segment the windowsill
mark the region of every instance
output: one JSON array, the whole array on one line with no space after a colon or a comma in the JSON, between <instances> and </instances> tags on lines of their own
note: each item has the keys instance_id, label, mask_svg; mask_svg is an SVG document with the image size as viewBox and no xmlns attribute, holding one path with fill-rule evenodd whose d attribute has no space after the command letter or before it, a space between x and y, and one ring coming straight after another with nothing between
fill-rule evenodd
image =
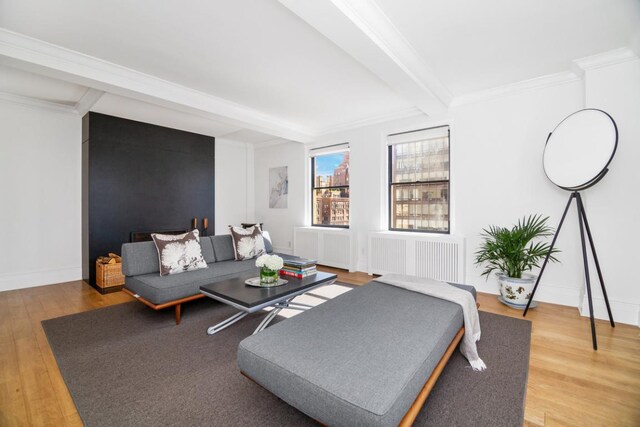
<instances>
[{"instance_id":1,"label":"windowsill","mask_svg":"<svg viewBox=\"0 0 640 427\"><path fill-rule=\"evenodd\" d=\"M300 227L295 227L295 228L303 230L325 231L330 232L347 233L351 231L350 228L337 227L325 226L298 226Z\"/></svg>"},{"instance_id":2,"label":"windowsill","mask_svg":"<svg viewBox=\"0 0 640 427\"><path fill-rule=\"evenodd\" d=\"M427 236L431 238L436 238L440 237L444 239L451 237L455 238L462 237L453 233L443 233L424 231L425 232L413 231L407 231L385 230L379 230L377 231L371 231L371 233L375 233L388 235L393 236L410 236L412 237Z\"/></svg>"}]
</instances>

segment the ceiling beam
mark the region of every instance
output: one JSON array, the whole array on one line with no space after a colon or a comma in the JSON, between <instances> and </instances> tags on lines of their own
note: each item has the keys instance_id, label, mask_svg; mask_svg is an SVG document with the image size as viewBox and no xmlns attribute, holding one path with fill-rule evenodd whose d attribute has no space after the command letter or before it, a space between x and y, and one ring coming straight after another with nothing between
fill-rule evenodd
<instances>
[{"instance_id":1,"label":"ceiling beam","mask_svg":"<svg viewBox=\"0 0 640 427\"><path fill-rule=\"evenodd\" d=\"M35 72L93 88L97 90L123 96L205 117L224 123L261 132L296 141L307 142L312 140L314 133L310 130L246 106L115 64L20 34L0 28L0 63ZM92 96L97 96L97 92L92 92Z\"/></svg>"},{"instance_id":2,"label":"ceiling beam","mask_svg":"<svg viewBox=\"0 0 640 427\"><path fill-rule=\"evenodd\" d=\"M435 74L431 68L397 29L376 3L372 0L351 1L347 0L278 0L286 7L338 46L386 83L400 95L426 114L430 116L438 115L447 110L452 100L452 95Z\"/></svg>"}]
</instances>

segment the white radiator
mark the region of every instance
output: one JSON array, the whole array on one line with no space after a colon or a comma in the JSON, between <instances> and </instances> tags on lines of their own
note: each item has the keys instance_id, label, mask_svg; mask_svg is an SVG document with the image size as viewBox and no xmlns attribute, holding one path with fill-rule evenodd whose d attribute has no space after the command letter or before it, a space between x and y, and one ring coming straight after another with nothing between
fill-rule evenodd
<instances>
[{"instance_id":1,"label":"white radiator","mask_svg":"<svg viewBox=\"0 0 640 427\"><path fill-rule=\"evenodd\" d=\"M369 241L370 268L368 272L371 274L382 274L390 272L406 274L407 258L407 241L403 239L388 239L376 237L372 237Z\"/></svg>"},{"instance_id":2,"label":"white radiator","mask_svg":"<svg viewBox=\"0 0 640 427\"><path fill-rule=\"evenodd\" d=\"M432 278L438 280L463 283L465 279L464 260L464 238L446 235L416 234L410 234L387 232L371 232L369 236L368 274L375 274L398 273Z\"/></svg>"},{"instance_id":3,"label":"white radiator","mask_svg":"<svg viewBox=\"0 0 640 427\"><path fill-rule=\"evenodd\" d=\"M355 241L353 234L350 230L325 228L319 227L299 227L294 229L294 255L317 260L318 264L346 269L353 271L355 266L354 257L355 252L354 247Z\"/></svg>"}]
</instances>

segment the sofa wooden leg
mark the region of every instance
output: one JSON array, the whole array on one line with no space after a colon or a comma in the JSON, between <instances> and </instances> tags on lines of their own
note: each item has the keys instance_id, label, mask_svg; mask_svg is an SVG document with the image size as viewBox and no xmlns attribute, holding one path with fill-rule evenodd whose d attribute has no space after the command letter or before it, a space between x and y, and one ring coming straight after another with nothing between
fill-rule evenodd
<instances>
[{"instance_id":1,"label":"sofa wooden leg","mask_svg":"<svg viewBox=\"0 0 640 427\"><path fill-rule=\"evenodd\" d=\"M176 325L179 325L181 320L181 304L177 304L175 307L175 313Z\"/></svg>"}]
</instances>

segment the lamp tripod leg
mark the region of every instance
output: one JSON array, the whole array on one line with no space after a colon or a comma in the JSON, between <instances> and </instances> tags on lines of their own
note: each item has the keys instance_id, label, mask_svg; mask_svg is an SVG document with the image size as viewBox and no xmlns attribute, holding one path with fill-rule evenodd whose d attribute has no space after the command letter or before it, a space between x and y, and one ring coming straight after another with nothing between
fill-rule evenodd
<instances>
[{"instance_id":1,"label":"lamp tripod leg","mask_svg":"<svg viewBox=\"0 0 640 427\"><path fill-rule=\"evenodd\" d=\"M543 272L544 272L552 251L554 247L562 226L565 219L570 206L573 199L577 193L572 193L569 198L560 221L549 249L549 251L546 255L532 292L522 316L525 317L528 311L542 276Z\"/></svg>"},{"instance_id":2,"label":"lamp tripod leg","mask_svg":"<svg viewBox=\"0 0 640 427\"><path fill-rule=\"evenodd\" d=\"M578 194L578 201L580 208L581 213L584 223L594 260L605 302L611 326L615 328L615 324L609 302L601 269L598 258L596 252L595 246L588 222L584 205L580 196Z\"/></svg>"},{"instance_id":3,"label":"lamp tripod leg","mask_svg":"<svg viewBox=\"0 0 640 427\"><path fill-rule=\"evenodd\" d=\"M590 282L588 262L586 247L583 218L581 208L582 206L580 197L578 194L577 202L577 206L581 239L582 251L585 274L586 287L588 298L589 311L591 328L593 349L597 351L597 343L595 323L593 312L593 306Z\"/></svg>"}]
</instances>

